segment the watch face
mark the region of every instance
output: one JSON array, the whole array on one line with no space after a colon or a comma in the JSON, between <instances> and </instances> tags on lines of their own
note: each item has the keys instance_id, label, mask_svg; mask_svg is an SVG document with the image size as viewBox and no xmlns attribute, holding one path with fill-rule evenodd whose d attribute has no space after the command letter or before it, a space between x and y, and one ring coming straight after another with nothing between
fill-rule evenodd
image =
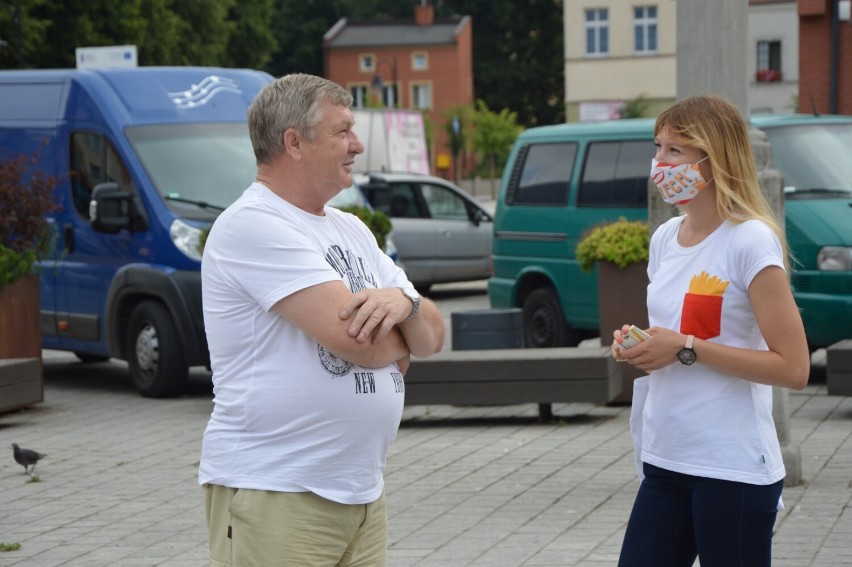
<instances>
[{"instance_id":1,"label":"watch face","mask_svg":"<svg viewBox=\"0 0 852 567\"><path fill-rule=\"evenodd\" d=\"M401 288L404 294L408 297L413 301L415 301L421 297L419 295L415 288L411 287L412 288Z\"/></svg>"},{"instance_id":2,"label":"watch face","mask_svg":"<svg viewBox=\"0 0 852 567\"><path fill-rule=\"evenodd\" d=\"M685 365L692 365L696 360L696 355L693 349L683 348L676 354L680 362Z\"/></svg>"}]
</instances>

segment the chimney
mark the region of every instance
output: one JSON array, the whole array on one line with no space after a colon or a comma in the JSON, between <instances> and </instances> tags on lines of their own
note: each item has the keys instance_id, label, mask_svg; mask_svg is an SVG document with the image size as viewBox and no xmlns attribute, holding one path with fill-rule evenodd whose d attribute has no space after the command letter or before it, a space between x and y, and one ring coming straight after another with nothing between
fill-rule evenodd
<instances>
[{"instance_id":1,"label":"chimney","mask_svg":"<svg viewBox=\"0 0 852 567\"><path fill-rule=\"evenodd\" d=\"M434 21L434 9L429 0L421 0L421 3L415 6L415 23L418 25L432 25Z\"/></svg>"}]
</instances>

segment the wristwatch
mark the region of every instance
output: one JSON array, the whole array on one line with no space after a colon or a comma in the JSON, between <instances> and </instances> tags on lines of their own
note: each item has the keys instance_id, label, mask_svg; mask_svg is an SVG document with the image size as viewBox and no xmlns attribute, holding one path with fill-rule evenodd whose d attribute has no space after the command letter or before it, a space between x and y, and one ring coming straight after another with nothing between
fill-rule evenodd
<instances>
[{"instance_id":1,"label":"wristwatch","mask_svg":"<svg viewBox=\"0 0 852 567\"><path fill-rule=\"evenodd\" d=\"M695 363L697 356L693 349L694 337L693 335L688 335L685 345L677 354L678 360L684 365L689 366Z\"/></svg>"},{"instance_id":2,"label":"wristwatch","mask_svg":"<svg viewBox=\"0 0 852 567\"><path fill-rule=\"evenodd\" d=\"M414 287L400 287L401 292L412 302L413 306L411 312L405 320L408 321L415 317L419 310L421 302L421 297L418 293Z\"/></svg>"}]
</instances>

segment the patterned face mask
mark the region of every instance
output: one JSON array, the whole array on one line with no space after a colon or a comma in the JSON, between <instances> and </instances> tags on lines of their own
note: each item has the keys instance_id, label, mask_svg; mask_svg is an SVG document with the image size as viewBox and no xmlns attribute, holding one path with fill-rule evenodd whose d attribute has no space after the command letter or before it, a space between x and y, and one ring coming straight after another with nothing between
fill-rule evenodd
<instances>
[{"instance_id":1,"label":"patterned face mask","mask_svg":"<svg viewBox=\"0 0 852 567\"><path fill-rule=\"evenodd\" d=\"M657 187L664 201L674 205L682 205L687 203L697 196L699 192L708 186L712 179L706 182L700 172L698 165L709 157L709 155L694 164L674 164L662 163L652 158L652 166L650 175Z\"/></svg>"}]
</instances>

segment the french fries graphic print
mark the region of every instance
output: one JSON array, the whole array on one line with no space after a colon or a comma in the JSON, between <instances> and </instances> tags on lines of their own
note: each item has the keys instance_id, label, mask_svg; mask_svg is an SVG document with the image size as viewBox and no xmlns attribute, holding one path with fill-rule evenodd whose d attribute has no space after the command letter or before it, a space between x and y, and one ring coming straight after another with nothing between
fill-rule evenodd
<instances>
[{"instance_id":1,"label":"french fries graphic print","mask_svg":"<svg viewBox=\"0 0 852 567\"><path fill-rule=\"evenodd\" d=\"M691 278L688 291L685 295L682 310L680 332L687 335L693 335L698 338L706 340L719 336L721 329L721 317L723 296L729 282L703 271Z\"/></svg>"}]
</instances>

